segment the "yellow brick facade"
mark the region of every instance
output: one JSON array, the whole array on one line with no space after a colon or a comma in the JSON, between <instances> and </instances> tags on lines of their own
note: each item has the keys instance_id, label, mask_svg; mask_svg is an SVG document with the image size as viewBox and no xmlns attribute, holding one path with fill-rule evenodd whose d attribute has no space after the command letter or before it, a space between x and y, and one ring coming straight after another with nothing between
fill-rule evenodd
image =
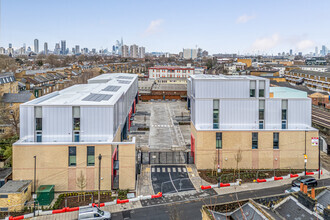
<instances>
[{"instance_id":1,"label":"yellow brick facade","mask_svg":"<svg viewBox=\"0 0 330 220\"><path fill-rule=\"evenodd\" d=\"M195 139L195 164L198 169L216 169L219 161L220 161L220 167L226 169L235 168L237 167L241 169L286 169L290 168L299 169L304 169L305 137L306 134L306 153L308 157L307 169L318 169L318 147L312 146L311 139L313 137L318 137L318 131L274 131L279 133L279 149L273 149L273 131L258 131L258 149L252 149L252 131L222 131L222 150L216 150L216 131L197 131L192 123L191 125L191 132ZM242 157L241 161L237 164L237 158Z\"/></svg>"},{"instance_id":2,"label":"yellow brick facade","mask_svg":"<svg viewBox=\"0 0 330 220\"><path fill-rule=\"evenodd\" d=\"M34 155L37 155L37 187L41 185L55 185L55 191L79 191L77 180L82 174L86 182L86 186L84 190L98 190L98 172L99 164L98 155L102 154L101 167L101 190L111 190L112 159L113 151L116 145L76 145L19 145L13 144L13 180L33 180L34 174ZM124 145L119 145L119 164L121 164L119 172L122 177L120 180L120 188L125 189L135 189L135 143L129 143ZM87 146L95 146L95 166L87 166ZM69 166L69 146L76 146L76 166ZM133 174L130 169L133 167L132 162L134 162ZM123 160L126 158L130 159L128 163Z\"/></svg>"},{"instance_id":3,"label":"yellow brick facade","mask_svg":"<svg viewBox=\"0 0 330 220\"><path fill-rule=\"evenodd\" d=\"M22 211L24 208L24 204L26 201L30 201L31 197L31 190L32 186L30 183L26 191L24 190L21 192L14 193L10 193L6 194L7 193L1 193L0 195L6 195L9 197L7 198L0 198L0 207L3 208L7 208L8 206L8 210L9 212L13 212Z\"/></svg>"}]
</instances>

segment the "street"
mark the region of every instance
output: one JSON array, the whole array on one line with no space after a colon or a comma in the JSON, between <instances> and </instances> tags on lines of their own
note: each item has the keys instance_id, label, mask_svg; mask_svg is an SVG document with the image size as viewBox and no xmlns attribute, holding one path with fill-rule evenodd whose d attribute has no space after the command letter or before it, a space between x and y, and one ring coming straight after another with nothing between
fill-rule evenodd
<instances>
[{"instance_id":1,"label":"street","mask_svg":"<svg viewBox=\"0 0 330 220\"><path fill-rule=\"evenodd\" d=\"M231 202L237 200L235 193L221 195L208 197L204 199L198 199L190 201L186 201L174 202L170 204L164 204L145 207L132 210L128 210L123 212L112 213L112 219L116 220L127 219L139 219L143 220L148 219L158 219L162 220L173 219L201 219L201 214L200 210L203 205L207 205L221 203L226 203ZM283 186L251 191L246 191L237 193L238 200L261 197L279 194L283 194L285 190L291 186L287 184ZM317 181L319 187L326 186L330 186L330 178Z\"/></svg>"}]
</instances>

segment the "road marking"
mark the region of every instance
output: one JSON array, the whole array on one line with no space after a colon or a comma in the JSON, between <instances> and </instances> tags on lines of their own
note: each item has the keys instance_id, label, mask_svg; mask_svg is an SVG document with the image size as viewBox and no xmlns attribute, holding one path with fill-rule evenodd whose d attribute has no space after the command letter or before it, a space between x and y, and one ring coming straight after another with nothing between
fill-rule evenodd
<instances>
[{"instance_id":1,"label":"road marking","mask_svg":"<svg viewBox=\"0 0 330 220\"><path fill-rule=\"evenodd\" d=\"M150 172L150 168L146 168L146 172Z\"/></svg>"},{"instance_id":2,"label":"road marking","mask_svg":"<svg viewBox=\"0 0 330 220\"><path fill-rule=\"evenodd\" d=\"M167 170L167 172L171 172L171 168L168 167Z\"/></svg>"},{"instance_id":3,"label":"road marking","mask_svg":"<svg viewBox=\"0 0 330 220\"><path fill-rule=\"evenodd\" d=\"M153 166L152 168L152 172L155 172L155 168Z\"/></svg>"},{"instance_id":4,"label":"road marking","mask_svg":"<svg viewBox=\"0 0 330 220\"><path fill-rule=\"evenodd\" d=\"M158 174L160 172L160 168L158 166L157 171Z\"/></svg>"},{"instance_id":5,"label":"road marking","mask_svg":"<svg viewBox=\"0 0 330 220\"><path fill-rule=\"evenodd\" d=\"M188 172L192 172L192 168L190 167L187 168Z\"/></svg>"},{"instance_id":6,"label":"road marking","mask_svg":"<svg viewBox=\"0 0 330 220\"><path fill-rule=\"evenodd\" d=\"M171 177L171 173L168 173L170 178L170 180L173 186L176 191L177 193L178 191L175 186Z\"/></svg>"},{"instance_id":7,"label":"road marking","mask_svg":"<svg viewBox=\"0 0 330 220\"><path fill-rule=\"evenodd\" d=\"M179 166L178 168L178 172L181 172L181 168Z\"/></svg>"},{"instance_id":8,"label":"road marking","mask_svg":"<svg viewBox=\"0 0 330 220\"><path fill-rule=\"evenodd\" d=\"M162 172L166 173L165 172L165 167L163 167L162 170Z\"/></svg>"},{"instance_id":9,"label":"road marking","mask_svg":"<svg viewBox=\"0 0 330 220\"><path fill-rule=\"evenodd\" d=\"M184 170L182 171L187 172L187 169L185 168L182 169Z\"/></svg>"},{"instance_id":10,"label":"road marking","mask_svg":"<svg viewBox=\"0 0 330 220\"><path fill-rule=\"evenodd\" d=\"M176 168L174 167L172 168L173 172L176 172Z\"/></svg>"}]
</instances>

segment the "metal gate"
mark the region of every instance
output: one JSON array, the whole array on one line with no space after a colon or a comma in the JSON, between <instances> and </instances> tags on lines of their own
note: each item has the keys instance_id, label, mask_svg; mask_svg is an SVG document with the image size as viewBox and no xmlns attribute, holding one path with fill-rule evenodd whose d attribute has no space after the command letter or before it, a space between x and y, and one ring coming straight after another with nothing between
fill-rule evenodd
<instances>
[{"instance_id":1,"label":"metal gate","mask_svg":"<svg viewBox=\"0 0 330 220\"><path fill-rule=\"evenodd\" d=\"M141 164L193 164L193 159L191 156L190 152L180 151L169 151L163 152L165 151L162 151L158 152L139 152L140 165Z\"/></svg>"}]
</instances>

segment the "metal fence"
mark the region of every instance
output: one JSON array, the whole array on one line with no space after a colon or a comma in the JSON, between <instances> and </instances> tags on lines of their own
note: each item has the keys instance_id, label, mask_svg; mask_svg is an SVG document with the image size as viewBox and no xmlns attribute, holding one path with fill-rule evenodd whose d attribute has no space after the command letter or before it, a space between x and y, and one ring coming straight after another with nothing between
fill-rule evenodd
<instances>
[{"instance_id":1,"label":"metal fence","mask_svg":"<svg viewBox=\"0 0 330 220\"><path fill-rule=\"evenodd\" d=\"M190 152L180 151L169 151L167 152L140 152L140 157L139 155L140 163L143 164L193 164L193 159L190 154Z\"/></svg>"}]
</instances>

